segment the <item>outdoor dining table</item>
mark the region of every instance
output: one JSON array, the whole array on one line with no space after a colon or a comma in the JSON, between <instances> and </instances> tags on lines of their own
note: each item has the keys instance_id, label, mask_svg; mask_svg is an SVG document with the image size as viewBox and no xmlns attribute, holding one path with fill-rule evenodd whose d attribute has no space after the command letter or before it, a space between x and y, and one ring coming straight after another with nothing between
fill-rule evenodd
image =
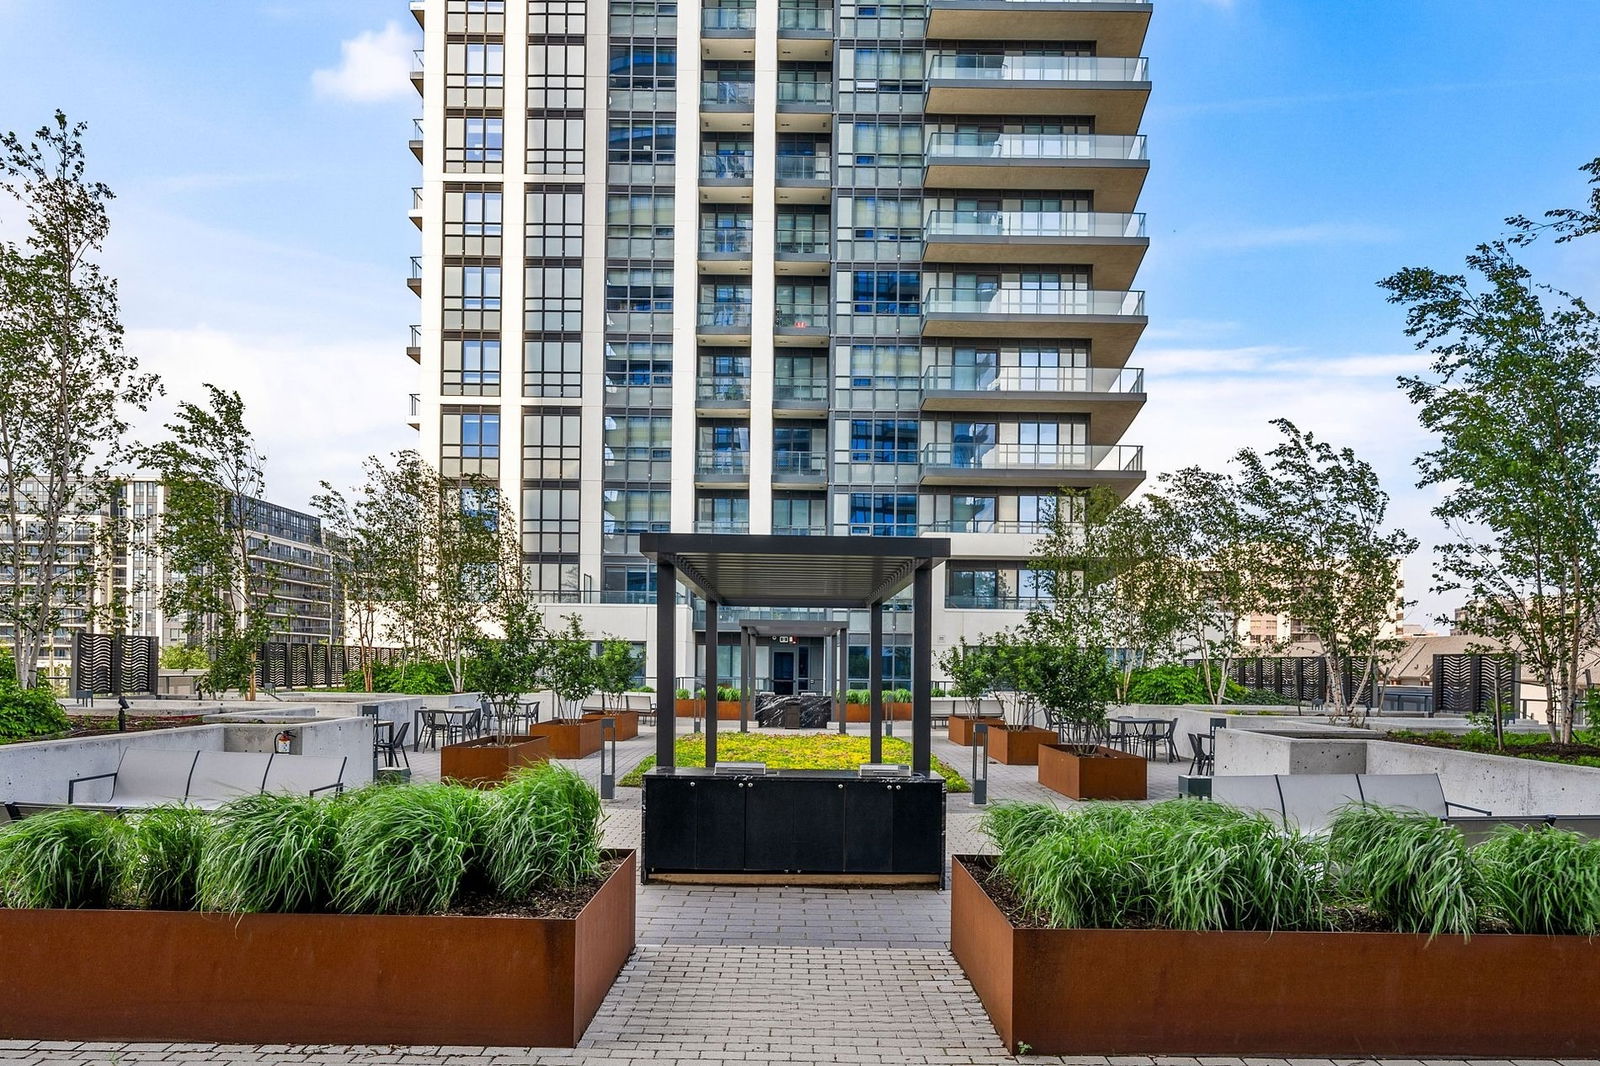
<instances>
[{"instance_id":1,"label":"outdoor dining table","mask_svg":"<svg viewBox=\"0 0 1600 1066\"><path fill-rule=\"evenodd\" d=\"M414 733L413 752L420 751L420 745L424 715L442 715L448 718L458 718L467 719L478 712L478 708L451 707L440 709L419 708L414 713L413 729Z\"/></svg>"},{"instance_id":2,"label":"outdoor dining table","mask_svg":"<svg viewBox=\"0 0 1600 1066\"><path fill-rule=\"evenodd\" d=\"M1121 738L1132 738L1150 743L1151 750L1150 758L1154 758L1154 740L1166 726L1173 724L1174 719L1168 718L1124 716L1114 716L1108 720L1133 728L1131 732L1124 732Z\"/></svg>"}]
</instances>

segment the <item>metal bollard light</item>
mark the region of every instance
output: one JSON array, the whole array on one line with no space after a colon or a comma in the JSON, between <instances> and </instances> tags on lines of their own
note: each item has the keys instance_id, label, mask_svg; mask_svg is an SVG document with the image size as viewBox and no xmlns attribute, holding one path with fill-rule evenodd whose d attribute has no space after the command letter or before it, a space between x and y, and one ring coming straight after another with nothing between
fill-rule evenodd
<instances>
[{"instance_id":1,"label":"metal bollard light","mask_svg":"<svg viewBox=\"0 0 1600 1066\"><path fill-rule=\"evenodd\" d=\"M973 759L971 784L973 805L978 806L987 805L987 781L988 773L987 766L988 726L980 721L974 727Z\"/></svg>"},{"instance_id":2,"label":"metal bollard light","mask_svg":"<svg viewBox=\"0 0 1600 1066\"><path fill-rule=\"evenodd\" d=\"M616 719L608 716L601 719L602 744L600 754L600 795L603 801L614 799L617 762ZM606 755L609 750L609 761Z\"/></svg>"}]
</instances>

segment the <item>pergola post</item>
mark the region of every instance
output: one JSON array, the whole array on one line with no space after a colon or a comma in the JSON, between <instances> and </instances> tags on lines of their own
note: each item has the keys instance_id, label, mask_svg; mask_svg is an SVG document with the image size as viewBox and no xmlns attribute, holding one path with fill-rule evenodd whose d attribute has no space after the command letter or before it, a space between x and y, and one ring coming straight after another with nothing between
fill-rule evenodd
<instances>
[{"instance_id":1,"label":"pergola post","mask_svg":"<svg viewBox=\"0 0 1600 1066\"><path fill-rule=\"evenodd\" d=\"M672 768L675 764L675 727L676 655L675 616L677 577L676 566L664 561L657 561L656 629L657 676L656 681L656 724L657 768Z\"/></svg>"},{"instance_id":2,"label":"pergola post","mask_svg":"<svg viewBox=\"0 0 1600 1066\"><path fill-rule=\"evenodd\" d=\"M717 762L718 690L718 670L717 655L719 638L718 615L718 604L716 600L707 598L706 602L704 683L706 691L706 705L705 744L707 768L714 768Z\"/></svg>"},{"instance_id":3,"label":"pergola post","mask_svg":"<svg viewBox=\"0 0 1600 1066\"><path fill-rule=\"evenodd\" d=\"M741 624L740 631L741 672L740 677L740 731L746 734L749 730L749 720L755 697L753 689L754 658L753 651L753 634L748 626Z\"/></svg>"},{"instance_id":4,"label":"pergola post","mask_svg":"<svg viewBox=\"0 0 1600 1066\"><path fill-rule=\"evenodd\" d=\"M912 773L927 775L931 772L931 745L932 593L932 566L925 564L916 568L913 579L913 694Z\"/></svg>"},{"instance_id":5,"label":"pergola post","mask_svg":"<svg viewBox=\"0 0 1600 1066\"><path fill-rule=\"evenodd\" d=\"M870 703L870 763L882 763L883 709L882 660L883 648L883 615L881 602L875 602L869 606L869 638L868 659Z\"/></svg>"},{"instance_id":6,"label":"pergola post","mask_svg":"<svg viewBox=\"0 0 1600 1066\"><path fill-rule=\"evenodd\" d=\"M839 731L841 735L848 734L848 705L847 701L848 681L848 625L840 629L836 637L835 659L837 672L836 683L837 699L840 712L839 723Z\"/></svg>"}]
</instances>

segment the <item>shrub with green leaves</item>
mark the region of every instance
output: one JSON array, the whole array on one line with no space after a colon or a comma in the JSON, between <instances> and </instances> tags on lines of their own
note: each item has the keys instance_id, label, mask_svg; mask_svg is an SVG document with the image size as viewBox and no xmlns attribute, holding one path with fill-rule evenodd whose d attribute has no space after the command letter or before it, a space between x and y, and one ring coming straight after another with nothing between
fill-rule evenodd
<instances>
[{"instance_id":1,"label":"shrub with green leaves","mask_svg":"<svg viewBox=\"0 0 1600 1066\"><path fill-rule=\"evenodd\" d=\"M429 914L449 909L477 856L482 832L483 792L463 786L441 784L404 787L378 787L363 794L339 823L337 846L340 862L335 884L335 901L340 910L355 913Z\"/></svg>"},{"instance_id":2,"label":"shrub with green leaves","mask_svg":"<svg viewBox=\"0 0 1600 1066\"><path fill-rule=\"evenodd\" d=\"M132 905L151 909L189 910L198 907L199 879L201 862L215 823L211 813L196 808L181 806L158 806L131 816L128 821L130 853L125 872L126 897Z\"/></svg>"},{"instance_id":3,"label":"shrub with green leaves","mask_svg":"<svg viewBox=\"0 0 1600 1066\"><path fill-rule=\"evenodd\" d=\"M216 828L202 859L199 881L202 908L238 913L325 911L332 907L337 869L337 834L343 816L365 799L323 799L306 796L265 793L235 799L218 810Z\"/></svg>"},{"instance_id":4,"label":"shrub with green leaves","mask_svg":"<svg viewBox=\"0 0 1600 1066\"><path fill-rule=\"evenodd\" d=\"M0 741L23 740L65 732L70 728L70 724L53 689L44 681L32 688L24 688L13 678L0 678Z\"/></svg>"},{"instance_id":5,"label":"shrub with green leaves","mask_svg":"<svg viewBox=\"0 0 1600 1066\"><path fill-rule=\"evenodd\" d=\"M122 821L101 812L64 807L9 824L0 830L0 905L16 908L101 908L113 904L122 881L128 854L128 828Z\"/></svg>"},{"instance_id":6,"label":"shrub with green leaves","mask_svg":"<svg viewBox=\"0 0 1600 1066\"><path fill-rule=\"evenodd\" d=\"M548 761L518 772L486 797L483 843L483 864L492 888L506 900L521 901L547 887L570 888L597 876L600 866L599 842L600 800L593 787L573 770Z\"/></svg>"},{"instance_id":7,"label":"shrub with green leaves","mask_svg":"<svg viewBox=\"0 0 1600 1066\"><path fill-rule=\"evenodd\" d=\"M1482 878L1484 904L1489 911L1506 923L1510 932L1526 934L1600 936L1600 841L1555 828L1526 829L1505 825L1471 851Z\"/></svg>"},{"instance_id":8,"label":"shrub with green leaves","mask_svg":"<svg viewBox=\"0 0 1600 1066\"><path fill-rule=\"evenodd\" d=\"M1460 831L1436 818L1418 813L1356 804L1340 812L1332 824L1329 839L1330 878L1339 895L1372 911L1398 930L1406 932L1471 934L1477 928L1482 887L1478 869Z\"/></svg>"}]
</instances>

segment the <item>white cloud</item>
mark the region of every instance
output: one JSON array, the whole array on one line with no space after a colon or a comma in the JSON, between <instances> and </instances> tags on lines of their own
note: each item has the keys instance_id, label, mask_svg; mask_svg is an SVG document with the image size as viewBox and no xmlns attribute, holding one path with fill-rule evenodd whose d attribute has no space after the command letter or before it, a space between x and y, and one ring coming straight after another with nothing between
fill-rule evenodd
<instances>
[{"instance_id":1,"label":"white cloud","mask_svg":"<svg viewBox=\"0 0 1600 1066\"><path fill-rule=\"evenodd\" d=\"M1387 227L1357 222L1325 222L1263 227L1232 227L1210 231L1196 231L1177 235L1176 241L1190 251L1236 251L1295 246L1370 244L1390 243L1400 238L1400 232Z\"/></svg>"},{"instance_id":2,"label":"white cloud","mask_svg":"<svg viewBox=\"0 0 1600 1066\"><path fill-rule=\"evenodd\" d=\"M341 42L341 62L336 68L315 70L312 75L312 85L319 96L361 103L377 102L402 96L411 91L409 81L410 55L416 44L413 36L402 29L398 22L390 21L379 31L366 31L349 40Z\"/></svg>"}]
</instances>

